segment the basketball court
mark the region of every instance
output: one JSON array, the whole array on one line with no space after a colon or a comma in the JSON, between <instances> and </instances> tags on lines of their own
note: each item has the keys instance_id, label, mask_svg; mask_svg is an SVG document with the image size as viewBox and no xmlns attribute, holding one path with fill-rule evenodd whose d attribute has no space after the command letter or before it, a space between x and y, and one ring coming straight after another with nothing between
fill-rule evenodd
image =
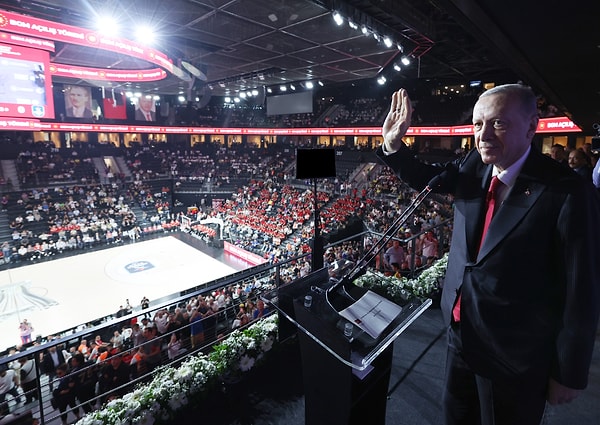
<instances>
[{"instance_id":1,"label":"basketball court","mask_svg":"<svg viewBox=\"0 0 600 425\"><path fill-rule=\"evenodd\" d=\"M152 300L156 300L233 273L237 270L173 237L169 236L44 262L0 271L0 350L20 343L18 324L25 318L35 328L32 337L51 335L114 313L129 300L134 309L138 308L143 295Z\"/></svg>"}]
</instances>

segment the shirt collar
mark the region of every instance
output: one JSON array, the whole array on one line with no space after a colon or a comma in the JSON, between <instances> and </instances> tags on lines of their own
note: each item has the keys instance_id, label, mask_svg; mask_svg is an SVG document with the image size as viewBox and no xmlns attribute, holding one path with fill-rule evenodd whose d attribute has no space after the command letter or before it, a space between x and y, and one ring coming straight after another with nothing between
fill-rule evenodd
<instances>
[{"instance_id":1,"label":"shirt collar","mask_svg":"<svg viewBox=\"0 0 600 425\"><path fill-rule=\"evenodd\" d=\"M497 176L502 183L508 187L512 187L514 184L531 150L531 146L529 146L523 155L509 167L502 171L499 171L494 165L492 172L492 176Z\"/></svg>"}]
</instances>

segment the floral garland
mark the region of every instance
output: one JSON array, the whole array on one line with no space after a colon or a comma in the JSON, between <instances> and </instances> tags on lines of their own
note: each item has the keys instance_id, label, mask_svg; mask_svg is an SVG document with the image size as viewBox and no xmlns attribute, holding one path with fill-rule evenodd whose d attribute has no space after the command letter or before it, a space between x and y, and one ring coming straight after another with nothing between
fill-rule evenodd
<instances>
[{"instance_id":1,"label":"floral garland","mask_svg":"<svg viewBox=\"0 0 600 425\"><path fill-rule=\"evenodd\" d=\"M448 259L447 252L443 257L437 260L414 279L409 279L405 277L398 278L393 276L386 276L378 272L370 271L356 279L354 283L358 286L373 290L399 304L402 304L409 299L414 297L421 298L432 298L438 293L441 287L441 283L445 275Z\"/></svg>"},{"instance_id":2,"label":"floral garland","mask_svg":"<svg viewBox=\"0 0 600 425\"><path fill-rule=\"evenodd\" d=\"M77 422L77 425L113 425L138 424L151 425L155 423L167 423L176 416L177 412L192 399L202 394L209 389L210 385L226 374L247 372L271 349L276 338L278 327L277 315L271 315L242 330L235 330L208 355L200 354L189 357L177 367L163 367L156 374L150 383L140 385L134 391L107 403L100 409L90 413Z\"/></svg>"}]
</instances>

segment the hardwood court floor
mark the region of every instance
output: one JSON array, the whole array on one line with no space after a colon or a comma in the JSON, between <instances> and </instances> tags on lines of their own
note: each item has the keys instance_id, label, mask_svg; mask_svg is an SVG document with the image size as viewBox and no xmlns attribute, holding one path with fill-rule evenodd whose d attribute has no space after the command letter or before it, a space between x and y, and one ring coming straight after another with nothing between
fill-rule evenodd
<instances>
[{"instance_id":1,"label":"hardwood court floor","mask_svg":"<svg viewBox=\"0 0 600 425\"><path fill-rule=\"evenodd\" d=\"M156 300L212 280L234 273L236 269L200 251L172 236L168 236L82 254L0 271L0 350L20 343L18 327L21 320L26 319L34 326L33 336L39 335L46 336L115 313L128 299L135 309L143 296Z\"/></svg>"}]
</instances>

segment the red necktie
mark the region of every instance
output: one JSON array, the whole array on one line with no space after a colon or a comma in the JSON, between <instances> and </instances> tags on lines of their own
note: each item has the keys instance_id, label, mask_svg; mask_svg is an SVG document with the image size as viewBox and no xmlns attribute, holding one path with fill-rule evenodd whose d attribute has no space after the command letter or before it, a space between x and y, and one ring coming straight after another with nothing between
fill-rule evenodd
<instances>
[{"instance_id":1,"label":"red necktie","mask_svg":"<svg viewBox=\"0 0 600 425\"><path fill-rule=\"evenodd\" d=\"M486 210L485 219L480 240L479 249L481 248L484 239L493 216L497 208L497 203L498 189L501 183L497 176L494 176L491 181L491 183L486 196ZM460 306L461 298L460 293L452 311L453 317L456 323L460 321Z\"/></svg>"}]
</instances>

